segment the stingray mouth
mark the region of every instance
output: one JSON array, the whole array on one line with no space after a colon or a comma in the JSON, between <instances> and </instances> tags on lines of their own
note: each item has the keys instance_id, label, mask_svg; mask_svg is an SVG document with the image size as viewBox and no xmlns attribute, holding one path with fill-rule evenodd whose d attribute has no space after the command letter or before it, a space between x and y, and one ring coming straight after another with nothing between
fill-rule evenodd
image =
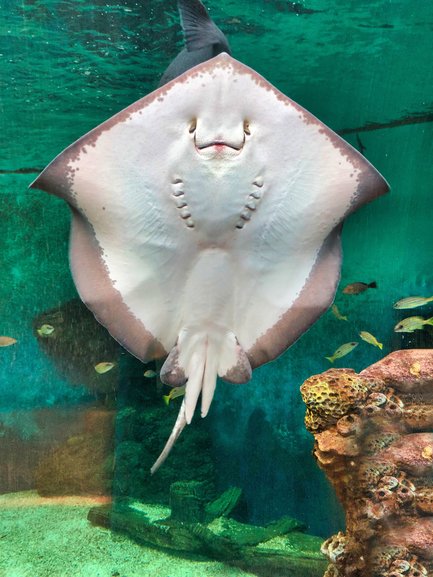
<instances>
[{"instance_id":1,"label":"stingray mouth","mask_svg":"<svg viewBox=\"0 0 433 577\"><path fill-rule=\"evenodd\" d=\"M198 146L196 145L197 150L201 150L212 147L228 147L234 150L238 151L242 149L243 145L242 146L238 146L227 143L227 142L215 140L208 144Z\"/></svg>"},{"instance_id":2,"label":"stingray mouth","mask_svg":"<svg viewBox=\"0 0 433 577\"><path fill-rule=\"evenodd\" d=\"M193 141L194 146L198 154L208 158L217 157L231 157L239 155L243 149L247 139L251 134L248 120L244 120L239 126L235 126L228 130L223 128L221 132L214 134L209 134L210 130L206 129L203 125L198 126L198 121L195 117L191 122L188 129Z\"/></svg>"},{"instance_id":3,"label":"stingray mouth","mask_svg":"<svg viewBox=\"0 0 433 577\"><path fill-rule=\"evenodd\" d=\"M224 140L219 140L219 139L208 141L202 143L198 143L195 134L194 136L194 145L197 152L202 155L211 156L216 156L220 155L225 156L232 156L240 154L244 147L245 141L245 136L241 143L228 142Z\"/></svg>"}]
</instances>

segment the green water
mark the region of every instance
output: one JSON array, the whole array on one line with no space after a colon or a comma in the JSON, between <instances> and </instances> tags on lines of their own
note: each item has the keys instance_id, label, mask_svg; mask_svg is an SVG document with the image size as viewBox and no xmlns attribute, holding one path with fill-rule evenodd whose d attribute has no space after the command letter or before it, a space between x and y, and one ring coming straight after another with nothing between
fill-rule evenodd
<instances>
[{"instance_id":1,"label":"green water","mask_svg":"<svg viewBox=\"0 0 433 577\"><path fill-rule=\"evenodd\" d=\"M358 147L389 181L392 192L358 211L346 221L343 234L344 258L341 287L353 281L377 281L378 287L355 297L337 292L336 302L349 321L339 321L328 311L294 346L276 361L256 370L251 383L238 388L221 382L205 428L212 441L213 474L220 489L234 484L243 488L250 522L265 523L287 513L307 523L311 532L326 536L342 527L342 515L327 484L311 457L312 440L303 428L303 409L298 387L307 376L330 368L326 357L345 341L361 341L353 353L335 364L360 370L393 350L415 346L433 346L433 330L400 335L392 330L397 321L412 312L393 310L392 303L405 295L433 295L433 210L433 68L430 61L433 47L433 3L404 0L307 0L297 3L280 0L207 0L210 15L228 36L234 57L263 74L272 83ZM0 349L0 452L9 455L13 438L25 453L27 444L47 435L34 410L46 408L54 412L61 409L136 402L134 394L107 394L109 401L91 387L73 362L67 370L38 344L32 325L36 316L77 296L67 264L69 216L66 206L56 198L26 188L38 173L61 150L91 128L155 88L164 69L183 45L174 1L157 0L102 2L43 0L0 0L0 143L0 334L17 338L17 345ZM155 383L142 378L140 365L128 358L120 376L132 388L155 387ZM0 493L30 487L32 482L12 470L0 474ZM162 426L170 430L177 407L164 410L159 389L153 399L160 403ZM87 348L93 334L91 328L74 331L74 348ZM359 340L359 330L371 331L384 345L383 351ZM418 311L425 316L433 316L432 305ZM156 453L165 441L155 435Z\"/></svg>"}]
</instances>

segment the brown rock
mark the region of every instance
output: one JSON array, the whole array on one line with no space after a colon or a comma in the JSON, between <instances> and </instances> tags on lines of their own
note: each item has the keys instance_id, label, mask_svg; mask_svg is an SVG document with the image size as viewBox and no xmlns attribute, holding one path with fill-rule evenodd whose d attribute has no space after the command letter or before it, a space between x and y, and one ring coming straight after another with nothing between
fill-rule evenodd
<instances>
[{"instance_id":1,"label":"brown rock","mask_svg":"<svg viewBox=\"0 0 433 577\"><path fill-rule=\"evenodd\" d=\"M325 472L346 512L346 531L329 538L324 544L322 550L332 564L327 568L326 577L433 577L433 350L395 351L358 375L352 369L333 369L307 379L300 389L307 408L305 425L315 438L314 454L319 465Z\"/></svg>"},{"instance_id":2,"label":"brown rock","mask_svg":"<svg viewBox=\"0 0 433 577\"><path fill-rule=\"evenodd\" d=\"M318 448L322 452L347 456L355 456L359 454L359 448L355 438L353 437L343 436L339 434L335 428L316 434L316 440Z\"/></svg>"},{"instance_id":3,"label":"brown rock","mask_svg":"<svg viewBox=\"0 0 433 577\"><path fill-rule=\"evenodd\" d=\"M433 487L421 487L416 489L415 500L416 508L423 513L429 515L433 515Z\"/></svg>"},{"instance_id":4,"label":"brown rock","mask_svg":"<svg viewBox=\"0 0 433 577\"><path fill-rule=\"evenodd\" d=\"M406 427L414 431L416 430L423 431L429 431L433 430L433 405L417 404L406 404L402 415L402 419Z\"/></svg>"},{"instance_id":5,"label":"brown rock","mask_svg":"<svg viewBox=\"0 0 433 577\"><path fill-rule=\"evenodd\" d=\"M433 433L414 433L402 437L393 442L390 446L376 455L378 460L386 461L390 461L395 464L398 468L414 476L425 476L433 473Z\"/></svg>"},{"instance_id":6,"label":"brown rock","mask_svg":"<svg viewBox=\"0 0 433 577\"><path fill-rule=\"evenodd\" d=\"M409 349L394 352L362 371L359 376L373 379L377 381L381 380L387 385L405 393L414 392L427 392L433 395L433 349Z\"/></svg>"},{"instance_id":7,"label":"brown rock","mask_svg":"<svg viewBox=\"0 0 433 577\"><path fill-rule=\"evenodd\" d=\"M396 546L405 547L411 552L424 560L433 560L433 517L425 517L423 518L416 518L412 520L404 522L398 521L392 526L386 529L381 540L383 544Z\"/></svg>"}]
</instances>

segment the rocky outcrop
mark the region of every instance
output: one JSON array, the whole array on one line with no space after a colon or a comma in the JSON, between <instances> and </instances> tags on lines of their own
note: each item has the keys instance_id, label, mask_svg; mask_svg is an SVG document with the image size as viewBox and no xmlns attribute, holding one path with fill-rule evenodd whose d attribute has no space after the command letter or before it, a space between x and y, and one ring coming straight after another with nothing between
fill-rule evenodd
<instances>
[{"instance_id":1,"label":"rocky outcrop","mask_svg":"<svg viewBox=\"0 0 433 577\"><path fill-rule=\"evenodd\" d=\"M307 428L315 437L314 457L333 485L346 513L346 532L332 536L321 546L330 563L324 577L433 577L433 350L417 350L396 351L357 375L352 369L333 369L307 379L301 387L301 392L307 407L305 422Z\"/></svg>"}]
</instances>

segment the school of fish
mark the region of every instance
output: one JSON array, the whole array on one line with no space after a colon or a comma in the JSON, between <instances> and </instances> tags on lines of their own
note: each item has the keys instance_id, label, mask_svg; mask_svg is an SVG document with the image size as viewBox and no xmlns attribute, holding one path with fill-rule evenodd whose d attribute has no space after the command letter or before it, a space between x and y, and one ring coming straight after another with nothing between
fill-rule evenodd
<instances>
[{"instance_id":1,"label":"school of fish","mask_svg":"<svg viewBox=\"0 0 433 577\"><path fill-rule=\"evenodd\" d=\"M428 318L421 316L410 316L399 321L394 327L394 332L399 333L412 333L417 330L422 330L427 326L433 326L433 316ZM397 310L413 309L427 305L433 301L433 296L408 296L400 299L393 304L393 308ZM378 289L376 281L368 282L357 281L344 286L342 293L346 295L358 295L365 292L370 289ZM354 341L342 344L338 347L333 354L324 357L332 364L336 360L346 356L354 350L359 343ZM383 349L383 343L378 340L370 331L362 330L357 332L361 339L367 343L381 350ZM330 309L335 318L341 321L349 321L348 316L341 313L335 302Z\"/></svg>"}]
</instances>

